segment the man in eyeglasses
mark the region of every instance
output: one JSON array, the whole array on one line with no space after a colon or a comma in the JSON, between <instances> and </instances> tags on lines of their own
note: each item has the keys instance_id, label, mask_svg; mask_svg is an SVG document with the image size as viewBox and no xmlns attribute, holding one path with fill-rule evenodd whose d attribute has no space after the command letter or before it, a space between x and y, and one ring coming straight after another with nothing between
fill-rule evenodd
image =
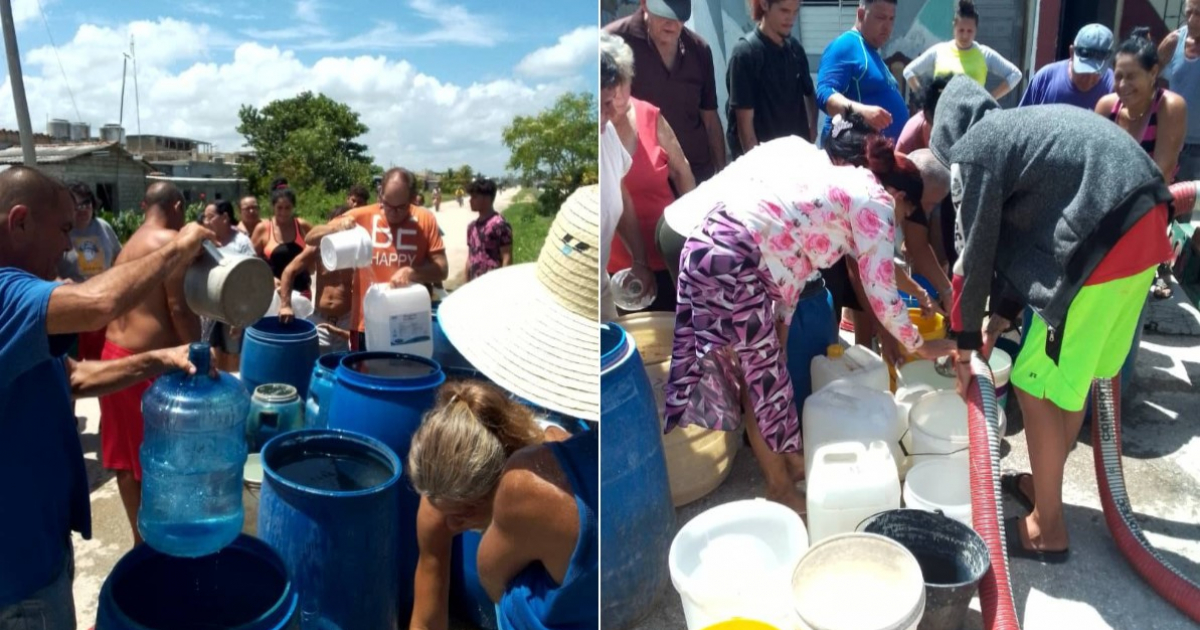
<instances>
[{"instance_id":1,"label":"man in eyeglasses","mask_svg":"<svg viewBox=\"0 0 1200 630\"><path fill-rule=\"evenodd\" d=\"M1102 24L1089 24L1079 31L1070 50L1071 58L1048 65L1037 72L1030 82L1019 106L1054 104L1069 104L1092 110L1103 96L1113 92L1114 83L1113 72L1109 65L1113 47L1113 32Z\"/></svg>"},{"instance_id":2,"label":"man in eyeglasses","mask_svg":"<svg viewBox=\"0 0 1200 630\"><path fill-rule=\"evenodd\" d=\"M412 172L401 168L393 168L384 174L379 190L379 203L353 209L325 225L314 227L305 237L307 248L320 249L320 240L332 233L362 227L370 234L373 242L372 265L356 270L351 300L352 349L361 351L365 345L365 321L363 313L363 299L372 284L387 283L394 287L405 287L413 284L432 285L444 281L448 274L448 263L442 238L433 213L411 203L416 178Z\"/></svg>"}]
</instances>

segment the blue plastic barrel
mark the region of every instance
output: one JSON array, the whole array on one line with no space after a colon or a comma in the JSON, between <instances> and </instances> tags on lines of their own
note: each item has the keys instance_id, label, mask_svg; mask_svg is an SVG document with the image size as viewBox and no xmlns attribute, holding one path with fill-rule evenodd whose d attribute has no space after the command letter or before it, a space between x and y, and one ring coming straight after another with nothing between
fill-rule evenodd
<instances>
[{"instance_id":1,"label":"blue plastic barrel","mask_svg":"<svg viewBox=\"0 0 1200 630\"><path fill-rule=\"evenodd\" d=\"M240 375L248 391L253 392L259 385L271 383L286 383L296 388L301 400L306 400L312 371L319 356L319 345L316 326L308 321L296 319L286 325L281 323L277 317L265 317L246 330L242 347Z\"/></svg>"},{"instance_id":2,"label":"blue plastic barrel","mask_svg":"<svg viewBox=\"0 0 1200 630\"><path fill-rule=\"evenodd\" d=\"M335 372L342 358L348 354L347 352L336 352L321 356L316 363L312 371L306 404L305 422L307 428L324 428L328 426L327 419L332 395L336 383Z\"/></svg>"},{"instance_id":3,"label":"blue plastic barrel","mask_svg":"<svg viewBox=\"0 0 1200 630\"><path fill-rule=\"evenodd\" d=\"M259 508L258 535L279 553L293 578L299 598L299 615L305 628L396 628L402 613L398 603L402 583L411 585L411 576L402 582L395 559L400 540L399 505L402 469L398 457L383 443L364 435L324 429L307 429L279 435L267 443L262 452L264 479Z\"/></svg>"},{"instance_id":4,"label":"blue plastic barrel","mask_svg":"<svg viewBox=\"0 0 1200 630\"><path fill-rule=\"evenodd\" d=\"M427 358L404 354L384 352L362 352L345 355L336 371L337 382L328 419L329 427L362 433L379 440L393 450L401 462L406 461L412 438L426 413L434 405L437 390L445 381L445 374L437 363ZM407 477L401 481L398 500L400 505L399 554L392 557L399 562L400 574L407 583L411 583L419 554L416 538L416 517L420 500ZM410 619L412 604L412 589L402 591L400 601L401 619Z\"/></svg>"},{"instance_id":5,"label":"blue plastic barrel","mask_svg":"<svg viewBox=\"0 0 1200 630\"><path fill-rule=\"evenodd\" d=\"M445 334L440 324L438 313L440 302L433 305L432 312L432 326L433 354L432 358L444 368L462 368L470 370L474 369L467 359L456 349Z\"/></svg>"},{"instance_id":6,"label":"blue plastic barrel","mask_svg":"<svg viewBox=\"0 0 1200 630\"><path fill-rule=\"evenodd\" d=\"M231 544L216 554L194 558L182 558L161 554L145 544L134 548L117 563L103 585L99 597L96 630L206 630L216 628L247 630L298 630L300 626L297 590L281 557L263 541L242 534Z\"/></svg>"},{"instance_id":7,"label":"blue plastic barrel","mask_svg":"<svg viewBox=\"0 0 1200 630\"><path fill-rule=\"evenodd\" d=\"M648 614L668 583L668 554L675 528L675 514L671 498L659 420L652 388L633 339L614 323L601 328L601 414L604 419L601 441L605 460L601 486L601 500L605 517L601 519L601 569L602 591L601 626L606 629L621 630L632 626Z\"/></svg>"}]
</instances>

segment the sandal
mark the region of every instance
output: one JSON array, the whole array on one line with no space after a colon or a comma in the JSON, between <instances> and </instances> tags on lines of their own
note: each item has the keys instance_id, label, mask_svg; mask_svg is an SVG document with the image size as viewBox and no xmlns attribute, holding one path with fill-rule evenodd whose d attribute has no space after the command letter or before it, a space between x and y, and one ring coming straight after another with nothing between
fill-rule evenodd
<instances>
[{"instance_id":1,"label":"sandal","mask_svg":"<svg viewBox=\"0 0 1200 630\"><path fill-rule=\"evenodd\" d=\"M1021 488L1021 480L1025 477L1033 478L1030 473L1022 472L1011 472L1001 474L1001 489L1015 500L1028 512L1032 512L1034 508L1034 503L1029 497Z\"/></svg>"},{"instance_id":2,"label":"sandal","mask_svg":"<svg viewBox=\"0 0 1200 630\"><path fill-rule=\"evenodd\" d=\"M1021 517L1011 517L1004 522L1007 553L1009 558L1023 558L1033 560L1047 564L1063 564L1070 558L1070 548L1056 551L1031 549L1024 546L1019 529Z\"/></svg>"}]
</instances>

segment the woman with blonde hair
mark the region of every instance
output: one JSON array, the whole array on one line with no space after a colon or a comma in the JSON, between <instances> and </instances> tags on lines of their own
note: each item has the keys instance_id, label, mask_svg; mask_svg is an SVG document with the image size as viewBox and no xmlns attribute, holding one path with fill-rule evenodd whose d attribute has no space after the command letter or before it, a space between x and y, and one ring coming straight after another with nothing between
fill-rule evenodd
<instances>
[{"instance_id":1,"label":"woman with blonde hair","mask_svg":"<svg viewBox=\"0 0 1200 630\"><path fill-rule=\"evenodd\" d=\"M420 554L414 581L415 606L409 630L428 630L447 627L453 536L468 530L483 530L477 565L480 582L497 606L498 625L505 630L552 630L597 627L598 551L598 439L594 430L573 437L556 426L541 427L533 412L493 385L474 381L456 381L442 386L435 409L429 412L412 440L407 469L414 488L422 497L417 517L417 535Z\"/></svg>"}]
</instances>

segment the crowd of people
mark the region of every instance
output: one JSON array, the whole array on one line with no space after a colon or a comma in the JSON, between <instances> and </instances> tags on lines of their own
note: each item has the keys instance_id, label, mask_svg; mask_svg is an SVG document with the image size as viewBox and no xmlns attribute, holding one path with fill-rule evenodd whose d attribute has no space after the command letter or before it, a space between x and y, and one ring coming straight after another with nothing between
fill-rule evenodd
<instances>
[{"instance_id":1,"label":"crowd of people","mask_svg":"<svg viewBox=\"0 0 1200 630\"><path fill-rule=\"evenodd\" d=\"M608 322L621 316L608 275L625 270L659 293L648 309L675 313L675 341L666 392L664 431L691 424L718 430L745 430L773 499L804 513L800 411L811 388L808 363L835 341L845 308L859 344L877 347L893 366L907 357L952 358L965 396L972 356L989 356L998 335L1018 327L1026 340L1011 375L1027 427L1032 472L1005 476L1004 485L1030 512L1010 525L1010 554L1062 562L1069 552L1061 495L1065 458L1079 432L1092 380L1115 377L1128 355L1148 296L1169 297L1169 222L1177 217L1167 185L1200 177L1200 111L1200 46L1191 34L1200 28L1200 0L1185 3L1186 24L1156 46L1142 28L1117 45L1109 28L1094 23L1078 31L1068 57L1033 74L1017 108L1003 110L996 101L1019 88L1025 77L1018 67L975 39L981 18L971 0L959 0L952 22L953 40L933 46L906 66L902 77L916 96L912 116L904 92L880 53L895 26L896 0L859 0L855 25L824 49L814 83L804 48L793 36L800 0L752 0L754 27L735 44L727 64L727 134L720 127L712 53L704 39L682 24L691 17L691 0L642 0L634 14L608 25L601 37L601 173L604 225L603 314ZM910 320L909 306L948 318L952 340L924 341Z\"/></svg>"},{"instance_id":2,"label":"crowd of people","mask_svg":"<svg viewBox=\"0 0 1200 630\"><path fill-rule=\"evenodd\" d=\"M356 185L324 225L313 225L296 215L297 196L284 179L271 183L269 216L262 216L257 196L207 203L196 221L188 221L185 195L171 182L150 184L140 207L145 220L125 243L96 211L96 198L87 184L64 184L31 168L17 166L0 173L0 406L4 406L0 469L28 482L6 486L0 500L20 514L0 527L0 628L15 628L35 618L39 628L75 629L73 532L91 538L90 491L74 408L76 398L100 398L101 462L115 477L135 545L142 542L136 524L141 495L142 396L158 376L173 370L195 371L188 359L189 343L211 341L219 368L236 372L238 330L218 322L206 322L190 310L184 292L184 275L209 240L224 254L263 257L276 277L281 319L294 318L290 301L293 292L315 297L312 319L320 328L321 352L364 348L362 302L371 283L432 286L448 277L447 255L434 213L416 203L417 180L408 170L395 168L384 174L373 205L369 189ZM598 458L585 441L569 440L561 429L543 429L512 439L528 426L529 409L509 401L505 390L483 383L448 385L414 445L413 469L432 505L422 510L421 523L434 523L439 536L495 522L526 534L547 530L527 527L530 516L515 508L495 513L479 501L502 495L508 505L562 505L551 531L564 542L550 545L543 535L532 552L528 540L487 545L489 566L481 561L480 574L494 599L522 614L540 615L542 610L520 612L561 587L566 571L594 578L595 557L574 558L575 539L595 534L595 489L577 469L597 474ZM470 284L512 264L512 230L494 206L498 186L492 180L478 179L467 186L471 210L479 215L467 225L465 274ZM455 471L453 478L485 494L461 495L479 511L466 518L443 485L445 458L421 459L422 450L446 455L455 449L464 423L474 423L473 442L459 457L478 459L503 444L486 470ZM335 231L364 227L375 241L371 264L364 269L328 272L318 262L321 239ZM445 627L449 586L426 579L424 595L412 627ZM514 596L506 590L511 582L537 586L537 593ZM542 561L551 574L544 579L522 569L532 561ZM538 502L521 504L512 494L537 496ZM447 553L438 560L443 570L450 559Z\"/></svg>"}]
</instances>

